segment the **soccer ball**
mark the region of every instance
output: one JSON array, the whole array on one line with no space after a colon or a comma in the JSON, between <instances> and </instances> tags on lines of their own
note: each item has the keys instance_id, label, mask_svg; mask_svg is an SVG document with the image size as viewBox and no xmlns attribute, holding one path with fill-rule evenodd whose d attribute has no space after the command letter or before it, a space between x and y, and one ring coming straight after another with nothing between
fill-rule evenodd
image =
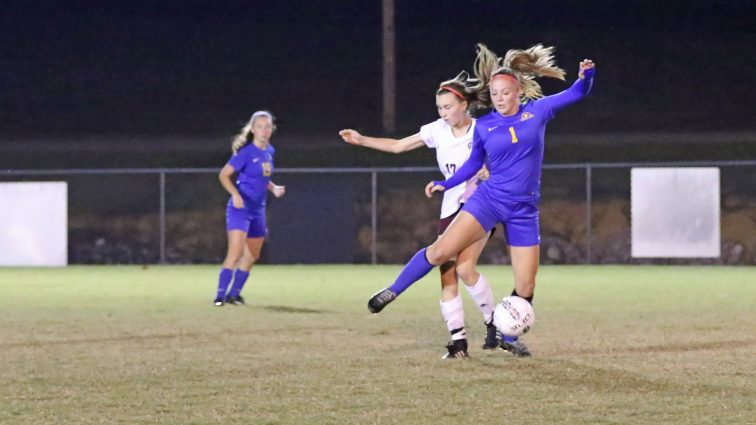
<instances>
[{"instance_id":1,"label":"soccer ball","mask_svg":"<svg viewBox=\"0 0 756 425\"><path fill-rule=\"evenodd\" d=\"M493 316L494 325L503 335L513 337L520 336L529 331L534 322L535 318L534 310L528 301L518 296L509 296L502 299L500 303L495 306Z\"/></svg>"}]
</instances>

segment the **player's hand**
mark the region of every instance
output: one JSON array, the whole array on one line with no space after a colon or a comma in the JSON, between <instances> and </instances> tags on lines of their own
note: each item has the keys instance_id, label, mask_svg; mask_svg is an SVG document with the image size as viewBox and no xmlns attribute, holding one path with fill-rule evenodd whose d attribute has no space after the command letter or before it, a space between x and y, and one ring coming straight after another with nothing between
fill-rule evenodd
<instances>
[{"instance_id":1,"label":"player's hand","mask_svg":"<svg viewBox=\"0 0 756 425\"><path fill-rule=\"evenodd\" d=\"M285 186L281 186L275 185L271 190L273 194L276 198L281 198L285 193Z\"/></svg>"},{"instance_id":2,"label":"player's hand","mask_svg":"<svg viewBox=\"0 0 756 425\"><path fill-rule=\"evenodd\" d=\"M239 209L244 208L244 202L241 196L237 194L238 195L232 195L232 203L235 208Z\"/></svg>"},{"instance_id":3,"label":"player's hand","mask_svg":"<svg viewBox=\"0 0 756 425\"><path fill-rule=\"evenodd\" d=\"M475 177L482 181L486 181L490 178L490 173L486 166L484 165L478 172Z\"/></svg>"},{"instance_id":4,"label":"player's hand","mask_svg":"<svg viewBox=\"0 0 756 425\"><path fill-rule=\"evenodd\" d=\"M434 192L442 192L446 189L442 186L435 183L437 182L431 181L426 185L425 189L425 193L428 198L432 197Z\"/></svg>"},{"instance_id":5,"label":"player's hand","mask_svg":"<svg viewBox=\"0 0 756 425\"><path fill-rule=\"evenodd\" d=\"M595 65L593 61L589 59L585 59L579 63L579 73L578 75L580 79L584 79L585 77L585 71L596 68L595 67Z\"/></svg>"},{"instance_id":6,"label":"player's hand","mask_svg":"<svg viewBox=\"0 0 756 425\"><path fill-rule=\"evenodd\" d=\"M355 130L351 129L344 129L339 132L339 134L345 142L355 145L361 145L363 136Z\"/></svg>"}]
</instances>

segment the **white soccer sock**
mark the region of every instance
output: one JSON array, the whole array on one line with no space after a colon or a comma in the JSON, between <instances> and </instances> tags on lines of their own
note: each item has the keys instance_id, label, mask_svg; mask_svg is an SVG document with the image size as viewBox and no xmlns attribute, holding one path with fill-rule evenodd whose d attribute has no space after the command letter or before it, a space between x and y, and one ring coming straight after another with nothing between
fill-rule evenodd
<instances>
[{"instance_id":1,"label":"white soccer sock","mask_svg":"<svg viewBox=\"0 0 756 425\"><path fill-rule=\"evenodd\" d=\"M493 292L484 275L480 274L478 281L475 285L471 286L464 285L473 300L478 307L483 316L484 323L488 323L491 321L494 308Z\"/></svg>"},{"instance_id":2,"label":"white soccer sock","mask_svg":"<svg viewBox=\"0 0 756 425\"><path fill-rule=\"evenodd\" d=\"M453 340L464 339L466 338L466 333L464 329L464 311L461 297L458 294L458 296L448 301L441 301L440 304L441 311L443 316Z\"/></svg>"}]
</instances>

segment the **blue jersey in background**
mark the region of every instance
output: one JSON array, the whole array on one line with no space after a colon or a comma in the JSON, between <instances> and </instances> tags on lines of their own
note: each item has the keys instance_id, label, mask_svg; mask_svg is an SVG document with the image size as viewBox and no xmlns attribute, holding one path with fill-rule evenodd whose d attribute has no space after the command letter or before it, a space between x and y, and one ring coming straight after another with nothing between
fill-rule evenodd
<instances>
[{"instance_id":1,"label":"blue jersey in background","mask_svg":"<svg viewBox=\"0 0 756 425\"><path fill-rule=\"evenodd\" d=\"M265 207L267 195L267 188L270 181L274 168L273 158L276 150L269 144L266 149L261 149L253 143L248 143L237 151L228 162L237 172L237 179L235 184L243 199L247 209L251 210Z\"/></svg>"}]
</instances>

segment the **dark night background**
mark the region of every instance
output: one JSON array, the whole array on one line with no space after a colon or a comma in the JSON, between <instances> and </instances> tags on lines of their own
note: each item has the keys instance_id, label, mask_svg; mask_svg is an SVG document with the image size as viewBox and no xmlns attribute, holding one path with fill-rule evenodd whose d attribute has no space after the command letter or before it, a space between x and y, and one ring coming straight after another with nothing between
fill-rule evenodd
<instances>
[{"instance_id":1,"label":"dark night background","mask_svg":"<svg viewBox=\"0 0 756 425\"><path fill-rule=\"evenodd\" d=\"M349 126L374 135L381 133L381 1L3 1L0 13L0 167L218 166L227 159L229 140L254 110L266 108L278 115L279 132L272 141L279 149L279 166L433 164L432 152L421 152L398 158L344 146L336 132ZM755 74L756 1L539 1L535 0L441 1L396 0L397 92L397 136L411 135L423 124L437 119L433 93L439 82L472 67L476 42L483 42L502 55L508 48L524 48L539 42L557 47L557 62L568 71L568 82L574 80L579 60L592 57L598 66L597 79L591 99L561 114L548 128L546 162L582 161L742 159L756 158ZM567 83L545 81L546 94L565 88Z\"/></svg>"}]
</instances>

